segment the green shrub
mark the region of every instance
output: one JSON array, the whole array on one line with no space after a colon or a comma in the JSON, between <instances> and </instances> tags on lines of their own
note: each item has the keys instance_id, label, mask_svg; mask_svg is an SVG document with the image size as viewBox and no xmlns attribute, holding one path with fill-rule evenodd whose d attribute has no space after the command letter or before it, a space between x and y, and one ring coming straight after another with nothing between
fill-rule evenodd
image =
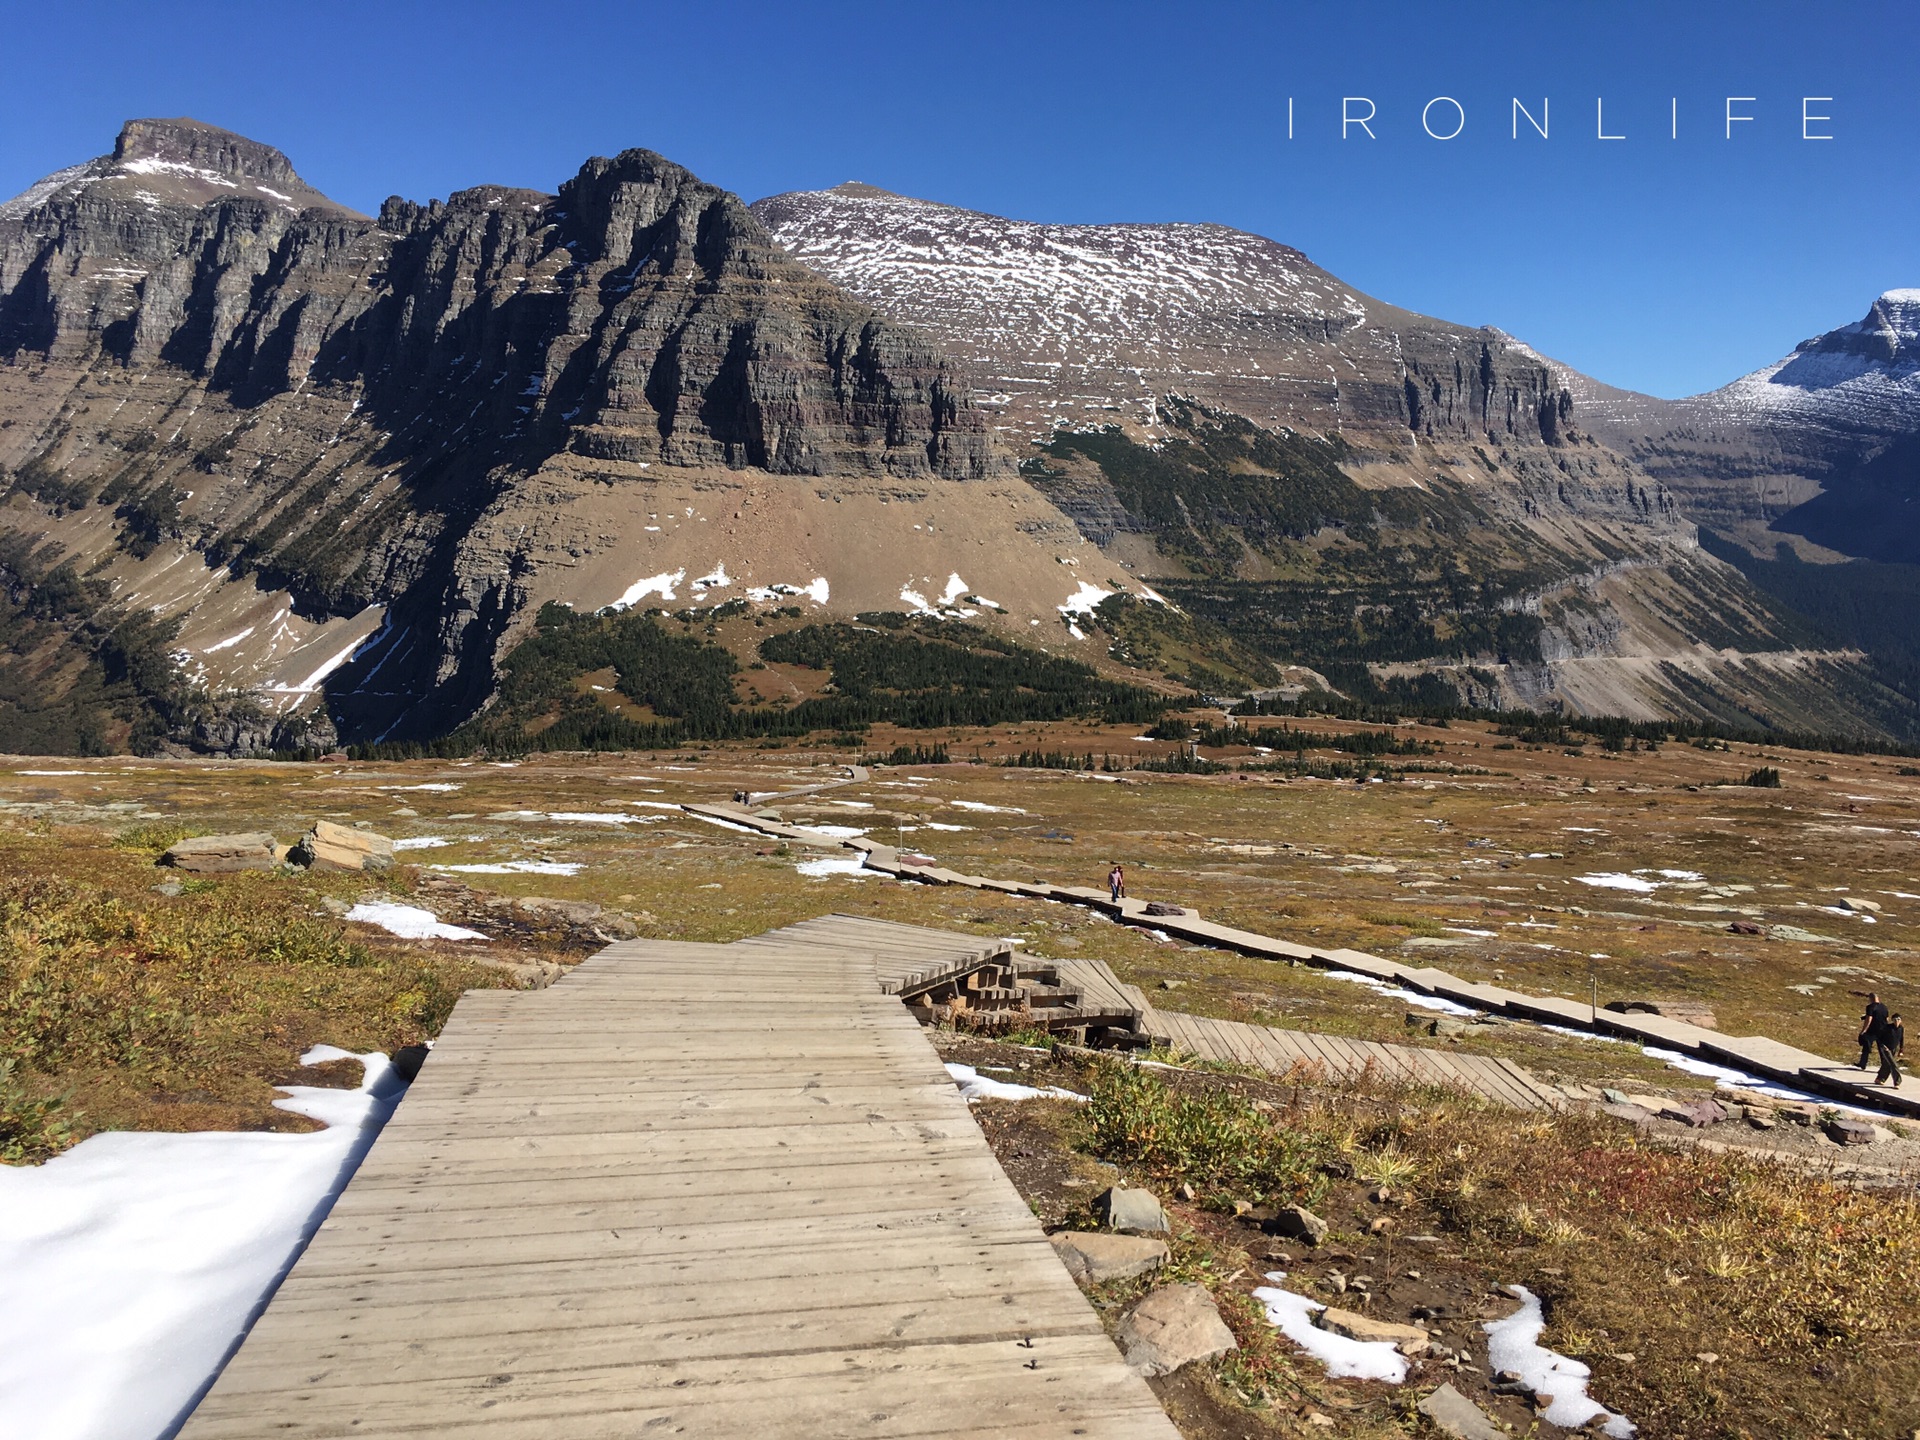
<instances>
[{"instance_id":1,"label":"green shrub","mask_svg":"<svg viewBox=\"0 0 1920 1440\"><path fill-rule=\"evenodd\" d=\"M1283 1204L1313 1204L1327 1184L1321 1166L1333 1158L1334 1146L1324 1135L1293 1128L1237 1096L1212 1089L1188 1093L1173 1090L1152 1072L1122 1065L1101 1065L1082 1116L1088 1148L1105 1159L1139 1168L1158 1179L1187 1182L1213 1194Z\"/></svg>"},{"instance_id":2,"label":"green shrub","mask_svg":"<svg viewBox=\"0 0 1920 1440\"><path fill-rule=\"evenodd\" d=\"M69 1147L74 1141L64 1096L35 1096L18 1081L14 1059L0 1055L0 1163L15 1165L39 1163Z\"/></svg>"}]
</instances>

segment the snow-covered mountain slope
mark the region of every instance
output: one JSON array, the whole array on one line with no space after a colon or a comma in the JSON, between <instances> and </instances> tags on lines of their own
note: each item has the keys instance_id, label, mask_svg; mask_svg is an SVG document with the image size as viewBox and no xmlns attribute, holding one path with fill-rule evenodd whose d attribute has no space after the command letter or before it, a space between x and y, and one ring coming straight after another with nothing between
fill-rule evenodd
<instances>
[{"instance_id":1,"label":"snow-covered mountain slope","mask_svg":"<svg viewBox=\"0 0 1920 1440\"><path fill-rule=\"evenodd\" d=\"M828 191L787 193L756 202L753 211L790 253L886 314L928 330L976 373L976 399L1014 439L1042 438L1057 426L1120 421L1153 433L1158 399L1175 392L1267 425L1404 448L1419 434L1539 445L1563 428L1566 410L1545 366L1492 331L1449 325L1368 298L1283 243L1212 224L1039 224L941 205L851 182Z\"/></svg>"},{"instance_id":2,"label":"snow-covered mountain slope","mask_svg":"<svg viewBox=\"0 0 1920 1440\"><path fill-rule=\"evenodd\" d=\"M1894 289L1879 296L1862 319L1808 340L1780 360L1702 395L1671 401L1606 387L1565 366L1555 366L1586 425L1674 490L1687 513L1767 554L1782 535L1800 535L1840 554L1920 560L1920 308L1920 289Z\"/></svg>"}]
</instances>

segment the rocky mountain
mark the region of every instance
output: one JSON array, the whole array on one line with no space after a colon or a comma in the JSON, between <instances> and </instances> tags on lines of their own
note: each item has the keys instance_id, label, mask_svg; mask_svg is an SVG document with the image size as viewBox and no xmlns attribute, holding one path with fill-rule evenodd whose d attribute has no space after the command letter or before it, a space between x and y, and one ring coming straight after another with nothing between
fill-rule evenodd
<instances>
[{"instance_id":1,"label":"rocky mountain","mask_svg":"<svg viewBox=\"0 0 1920 1440\"><path fill-rule=\"evenodd\" d=\"M1011 220L890 194L859 183L757 201L754 211L788 250L882 312L931 333L975 372L975 402L1024 459L1022 471L1116 561L1265 652L1315 666L1347 687L1416 687L1433 679L1477 701L1644 715L1682 713L1819 728L1910 726L1915 707L1701 545L1684 495L1587 425L1587 396L1562 369L1500 331L1457 326L1373 300L1278 242L1213 225L1050 225Z\"/></svg>"},{"instance_id":2,"label":"rocky mountain","mask_svg":"<svg viewBox=\"0 0 1920 1440\"><path fill-rule=\"evenodd\" d=\"M273 149L187 119L131 121L109 156L57 173L0 208L0 576L12 634L0 694L22 743L49 743L91 725L111 744L144 725L144 740L247 750L300 714L356 737L436 734L485 701L501 647L550 599L586 607L751 597L750 603L901 609L903 591L960 602L976 588L997 597L999 624L1059 624L1066 564L1105 569L1057 512L1015 476L958 374L934 346L785 256L738 199L644 149L590 161L554 195L482 186L427 205L392 199L371 219L324 199ZM139 692L103 722L96 700Z\"/></svg>"},{"instance_id":3,"label":"rocky mountain","mask_svg":"<svg viewBox=\"0 0 1920 1440\"><path fill-rule=\"evenodd\" d=\"M1058 426L1121 420L1152 434L1163 396L1179 393L1266 426L1376 437L1405 446L1415 435L1484 442L1490 433L1525 443L1558 437L1570 404L1545 366L1493 333L1462 329L1380 303L1354 290L1287 245L1214 224L1047 225L981 214L850 183L828 191L785 194L755 202L754 212L788 250L885 314L911 318L975 371L977 402L1010 437L1045 439Z\"/></svg>"},{"instance_id":4,"label":"rocky mountain","mask_svg":"<svg viewBox=\"0 0 1920 1440\"><path fill-rule=\"evenodd\" d=\"M1606 387L1566 367L1556 367L1590 426L1681 496L1688 512L1762 556L1771 556L1782 541L1812 558L1820 552L1885 561L1920 563L1920 370L1920 290L1891 290L1880 296L1862 319L1805 341L1786 357L1712 392L1672 402Z\"/></svg>"},{"instance_id":5,"label":"rocky mountain","mask_svg":"<svg viewBox=\"0 0 1920 1440\"><path fill-rule=\"evenodd\" d=\"M1509 337L1421 317L1363 296L1283 245L1214 226L1039 227L851 187L746 204L648 150L591 160L552 194L482 185L427 204L391 198L370 218L326 199L274 149L188 119L130 121L110 155L58 172L0 207L0 743L18 749L182 748L241 754L270 744L437 737L496 696L503 661L551 601L585 612L738 604L758 624L903 611L982 625L1063 656L1186 675L1204 688L1259 683L1267 664L1307 666L1354 691L1870 731L1920 725L1920 710L1701 547L1676 490L1596 437L1561 371ZM538 693L567 701L569 681L543 671ZM547 651L588 640L549 626ZM576 676L583 704L606 688Z\"/></svg>"}]
</instances>

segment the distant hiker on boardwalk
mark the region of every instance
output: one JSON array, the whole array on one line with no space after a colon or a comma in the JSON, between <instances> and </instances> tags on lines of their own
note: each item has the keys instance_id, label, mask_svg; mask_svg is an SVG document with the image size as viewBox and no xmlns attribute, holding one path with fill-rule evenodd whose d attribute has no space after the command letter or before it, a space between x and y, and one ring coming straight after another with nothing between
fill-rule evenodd
<instances>
[{"instance_id":1,"label":"distant hiker on boardwalk","mask_svg":"<svg viewBox=\"0 0 1920 1440\"><path fill-rule=\"evenodd\" d=\"M1125 897L1125 882L1124 871L1119 864L1115 863L1109 873L1107 879L1112 900L1117 902Z\"/></svg>"},{"instance_id":2,"label":"distant hiker on boardwalk","mask_svg":"<svg viewBox=\"0 0 1920 1440\"><path fill-rule=\"evenodd\" d=\"M1878 1045L1881 1032L1887 1022L1889 1011L1876 992L1870 992L1867 997L1868 1003L1864 1012L1858 1038L1861 1048L1859 1060L1855 1068L1866 1070L1870 1056Z\"/></svg>"},{"instance_id":3,"label":"distant hiker on boardwalk","mask_svg":"<svg viewBox=\"0 0 1920 1440\"><path fill-rule=\"evenodd\" d=\"M1877 1044L1881 1065L1874 1084L1884 1085L1891 1079L1892 1088L1901 1088L1902 1077L1898 1061L1904 1049L1904 1026L1900 1015L1896 1013L1890 1016L1886 1023L1882 1026Z\"/></svg>"}]
</instances>

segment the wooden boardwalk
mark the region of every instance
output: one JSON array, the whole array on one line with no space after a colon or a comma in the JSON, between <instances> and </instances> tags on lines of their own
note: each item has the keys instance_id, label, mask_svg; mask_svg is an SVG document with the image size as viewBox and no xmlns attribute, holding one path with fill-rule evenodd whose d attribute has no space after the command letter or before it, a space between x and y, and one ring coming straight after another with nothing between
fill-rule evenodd
<instances>
[{"instance_id":1,"label":"wooden boardwalk","mask_svg":"<svg viewBox=\"0 0 1920 1440\"><path fill-rule=\"evenodd\" d=\"M1383 1081L1445 1087L1479 1095L1498 1103L1524 1109L1558 1109L1565 1097L1516 1064L1498 1058L1411 1047L1155 1010L1149 1026L1177 1049L1203 1059L1246 1066L1282 1076L1298 1069L1335 1079L1354 1080L1370 1074Z\"/></svg>"},{"instance_id":2,"label":"wooden boardwalk","mask_svg":"<svg viewBox=\"0 0 1920 1440\"><path fill-rule=\"evenodd\" d=\"M1565 997L1532 995L1464 979L1434 967L1416 966L1350 949L1307 946L1208 921L1186 906L1179 915L1150 914L1146 901L1111 899L1106 891L1084 886L1061 886L1042 881L1007 881L912 862L893 847L862 838L831 842L814 831L805 842L836 845L862 854L867 867L902 880L972 888L1091 908L1124 923L1164 932L1168 936L1266 959L1291 961L1355 973L1496 1014L1664 1047L1712 1063L1865 1107L1920 1119L1920 1091L1893 1091L1870 1084L1871 1074L1763 1036L1733 1036L1665 1016L1594 1010L1587 1002ZM799 838L798 833L739 808L689 804L682 809L770 835Z\"/></svg>"},{"instance_id":3,"label":"wooden boardwalk","mask_svg":"<svg viewBox=\"0 0 1920 1440\"><path fill-rule=\"evenodd\" d=\"M631 942L610 947L543 992L472 992L462 999L418 1078L329 1216L181 1434L184 1439L470 1436L487 1440L605 1440L637 1436L1177 1438L1146 1384L1129 1371L996 1160L914 1019L878 985L874 951L777 938L732 946Z\"/></svg>"}]
</instances>

